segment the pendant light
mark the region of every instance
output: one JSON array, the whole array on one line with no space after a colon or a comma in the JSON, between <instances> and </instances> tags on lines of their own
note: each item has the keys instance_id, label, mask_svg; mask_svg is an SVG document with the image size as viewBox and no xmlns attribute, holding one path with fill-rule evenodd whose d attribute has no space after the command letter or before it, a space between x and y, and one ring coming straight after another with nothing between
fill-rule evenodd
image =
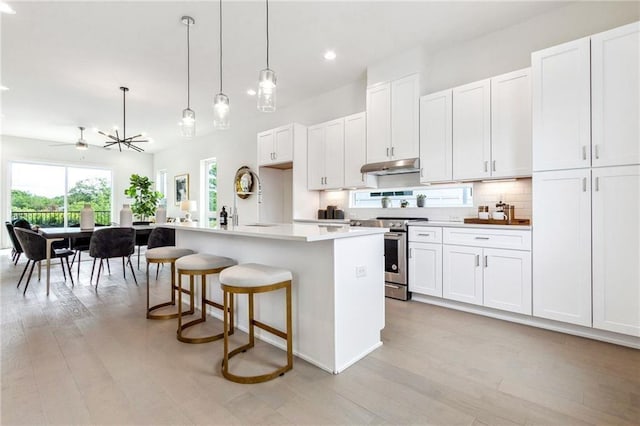
<instances>
[{"instance_id":1,"label":"pendant light","mask_svg":"<svg viewBox=\"0 0 640 426\"><path fill-rule=\"evenodd\" d=\"M274 71L269 68L269 2L266 0L266 59L267 67L260 71L259 78L258 87L257 106L258 110L265 112L273 112L276 108L276 75Z\"/></svg>"},{"instance_id":2,"label":"pendant light","mask_svg":"<svg viewBox=\"0 0 640 426\"><path fill-rule=\"evenodd\" d=\"M223 86L223 65L222 58L223 60L222 31L222 0L220 0L219 3L219 57L220 71L220 92L214 96L214 128L219 129L226 129L230 127L229 114L230 107L228 96L224 94L222 90Z\"/></svg>"},{"instance_id":3,"label":"pendant light","mask_svg":"<svg viewBox=\"0 0 640 426\"><path fill-rule=\"evenodd\" d=\"M75 148L79 150L87 150L88 148L88 144L85 139L84 140L83 133L85 129L86 128L82 126L78 127L81 133L80 138L75 144Z\"/></svg>"},{"instance_id":4,"label":"pendant light","mask_svg":"<svg viewBox=\"0 0 640 426\"><path fill-rule=\"evenodd\" d=\"M187 28L187 108L183 110L182 114L181 127L182 136L188 138L195 136L195 112L190 109L190 27L195 24L195 20L189 16L182 16L181 21Z\"/></svg>"}]
</instances>

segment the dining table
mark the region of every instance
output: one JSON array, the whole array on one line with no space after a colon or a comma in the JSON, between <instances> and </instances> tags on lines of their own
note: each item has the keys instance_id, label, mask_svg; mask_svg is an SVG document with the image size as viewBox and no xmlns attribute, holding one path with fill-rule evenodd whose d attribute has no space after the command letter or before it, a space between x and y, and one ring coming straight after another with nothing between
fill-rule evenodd
<instances>
[{"instance_id":1,"label":"dining table","mask_svg":"<svg viewBox=\"0 0 640 426\"><path fill-rule=\"evenodd\" d=\"M89 229L82 229L79 227L52 227L38 228L36 231L46 239L46 294L49 295L50 285L50 270L52 247L53 242L62 240L66 238L72 239L86 237L91 237L94 231L98 229L102 229L112 227L119 227L115 225L109 226L101 226ZM155 228L155 224L151 224L147 225L133 225L132 228L134 228L137 233L148 234Z\"/></svg>"}]
</instances>

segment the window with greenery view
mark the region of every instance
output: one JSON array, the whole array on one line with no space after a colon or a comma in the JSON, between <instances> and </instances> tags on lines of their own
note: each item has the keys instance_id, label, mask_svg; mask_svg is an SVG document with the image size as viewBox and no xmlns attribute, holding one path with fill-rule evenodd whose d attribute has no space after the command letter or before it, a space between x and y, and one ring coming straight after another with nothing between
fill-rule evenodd
<instances>
[{"instance_id":1,"label":"window with greenery view","mask_svg":"<svg viewBox=\"0 0 640 426\"><path fill-rule=\"evenodd\" d=\"M417 207L418 202L418 198L422 198L423 207L473 207L473 188L472 184L451 184L453 185L422 186L418 187L398 188L388 188L372 190L361 190L351 191L350 208L381 208L385 199L389 208L401 208L403 204L407 207Z\"/></svg>"},{"instance_id":2,"label":"window with greenery view","mask_svg":"<svg viewBox=\"0 0 640 426\"><path fill-rule=\"evenodd\" d=\"M205 183L204 181L206 208L206 216L207 222L211 225L215 225L217 221L218 210L217 209L217 162L215 158L204 160Z\"/></svg>"},{"instance_id":3,"label":"window with greenery view","mask_svg":"<svg viewBox=\"0 0 640 426\"><path fill-rule=\"evenodd\" d=\"M112 177L111 170L16 162L11 164L11 219L22 217L34 225L49 227L74 226L79 224L80 211L86 203L91 205L95 213L96 224L110 224L112 215Z\"/></svg>"}]
</instances>

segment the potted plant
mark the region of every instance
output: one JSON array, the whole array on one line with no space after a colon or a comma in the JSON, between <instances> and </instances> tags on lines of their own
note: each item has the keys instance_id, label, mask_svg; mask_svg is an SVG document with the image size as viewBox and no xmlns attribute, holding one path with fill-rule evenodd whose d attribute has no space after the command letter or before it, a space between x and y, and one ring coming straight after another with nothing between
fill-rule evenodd
<instances>
[{"instance_id":1,"label":"potted plant","mask_svg":"<svg viewBox=\"0 0 640 426\"><path fill-rule=\"evenodd\" d=\"M401 200L400 206L401 208L405 208L408 207L409 203L408 201L403 199L404 200Z\"/></svg>"},{"instance_id":2,"label":"potted plant","mask_svg":"<svg viewBox=\"0 0 640 426\"><path fill-rule=\"evenodd\" d=\"M391 203L391 201L389 197L386 196L381 199L381 203L383 208L387 208L390 207Z\"/></svg>"},{"instance_id":3,"label":"potted plant","mask_svg":"<svg viewBox=\"0 0 640 426\"><path fill-rule=\"evenodd\" d=\"M417 206L418 207L424 207L424 203L426 196L423 194L418 194L416 198Z\"/></svg>"},{"instance_id":4,"label":"potted plant","mask_svg":"<svg viewBox=\"0 0 640 426\"><path fill-rule=\"evenodd\" d=\"M155 215L156 210L159 200L163 199L163 194L158 191L151 190L153 183L148 177L135 174L132 174L130 178L130 187L124 190L124 194L128 197L134 199L134 201L131 205L131 209L134 215L141 221L147 221Z\"/></svg>"}]
</instances>

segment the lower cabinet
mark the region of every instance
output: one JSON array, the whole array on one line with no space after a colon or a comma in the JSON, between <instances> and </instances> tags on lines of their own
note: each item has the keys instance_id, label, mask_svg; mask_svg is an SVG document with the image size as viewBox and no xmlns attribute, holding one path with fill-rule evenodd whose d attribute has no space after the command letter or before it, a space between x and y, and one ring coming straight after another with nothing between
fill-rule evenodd
<instances>
[{"instance_id":1,"label":"lower cabinet","mask_svg":"<svg viewBox=\"0 0 640 426\"><path fill-rule=\"evenodd\" d=\"M442 297L442 243L429 243L413 242L409 241L409 258L408 262L409 282L409 291L432 296Z\"/></svg>"},{"instance_id":2,"label":"lower cabinet","mask_svg":"<svg viewBox=\"0 0 640 426\"><path fill-rule=\"evenodd\" d=\"M483 283L482 268L480 263L480 259L482 255L482 248L475 247L443 245L443 298L479 305L482 305L483 299Z\"/></svg>"},{"instance_id":3,"label":"lower cabinet","mask_svg":"<svg viewBox=\"0 0 640 426\"><path fill-rule=\"evenodd\" d=\"M530 315L532 311L531 291L532 287L531 264L531 253L524 251L494 249L484 248L483 275L483 305L489 307L524 314Z\"/></svg>"}]
</instances>

